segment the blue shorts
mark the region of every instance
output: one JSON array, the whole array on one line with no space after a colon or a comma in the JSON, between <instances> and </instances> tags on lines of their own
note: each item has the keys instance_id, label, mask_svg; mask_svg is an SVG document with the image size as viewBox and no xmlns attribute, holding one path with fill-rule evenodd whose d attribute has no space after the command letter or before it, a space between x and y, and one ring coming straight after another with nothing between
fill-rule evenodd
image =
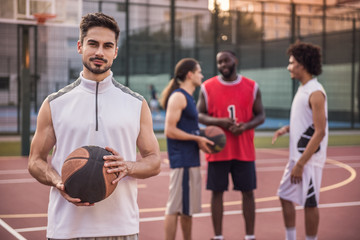
<instances>
[{"instance_id":1,"label":"blue shorts","mask_svg":"<svg viewBox=\"0 0 360 240\"><path fill-rule=\"evenodd\" d=\"M218 191L224 192L228 190L229 180L229 173L231 173L234 188L232 189L244 192L251 191L256 189L256 180L255 161L248 162L250 161L229 160L231 161L226 161L208 162L207 190Z\"/></svg>"}]
</instances>

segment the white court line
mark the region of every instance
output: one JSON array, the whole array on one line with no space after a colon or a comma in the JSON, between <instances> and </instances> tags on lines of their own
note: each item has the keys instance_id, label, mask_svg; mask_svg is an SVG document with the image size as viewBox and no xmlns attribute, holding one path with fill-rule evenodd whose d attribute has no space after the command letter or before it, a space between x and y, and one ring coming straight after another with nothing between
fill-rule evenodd
<instances>
[{"instance_id":1,"label":"white court line","mask_svg":"<svg viewBox=\"0 0 360 240\"><path fill-rule=\"evenodd\" d=\"M27 173L27 174L29 173L27 169L16 169L12 170L0 170L0 175L4 175L17 174L23 174Z\"/></svg>"},{"instance_id":2,"label":"white court line","mask_svg":"<svg viewBox=\"0 0 360 240\"><path fill-rule=\"evenodd\" d=\"M45 226L43 227L37 227L27 228L15 229L15 231L19 233L22 232L29 232L40 231L44 231L48 228Z\"/></svg>"},{"instance_id":3,"label":"white court line","mask_svg":"<svg viewBox=\"0 0 360 240\"><path fill-rule=\"evenodd\" d=\"M23 179L12 179L0 180L0 184L8 184L27 183L31 183L38 182L33 178L25 178ZM263 167L257 166L256 169L257 172L267 172L280 171L284 171L284 166L275 166ZM331 164L326 164L324 167L324 169L330 169L339 168L338 166ZM358 168L360 167L360 163L350 163L345 164L353 168ZM162 171L158 176L169 176L170 172L168 171ZM205 170L201 170L201 174L204 175L208 174L207 173L207 171ZM141 188L143 187L138 187Z\"/></svg>"},{"instance_id":4,"label":"white court line","mask_svg":"<svg viewBox=\"0 0 360 240\"><path fill-rule=\"evenodd\" d=\"M360 160L360 156L331 156L331 158L339 161L346 161L344 160L349 161L353 161Z\"/></svg>"},{"instance_id":5,"label":"white court line","mask_svg":"<svg viewBox=\"0 0 360 240\"><path fill-rule=\"evenodd\" d=\"M30 183L37 182L36 179L32 178L26 178L22 179L12 179L0 180L0 184L12 184L16 183L14 184L19 183Z\"/></svg>"},{"instance_id":6,"label":"white court line","mask_svg":"<svg viewBox=\"0 0 360 240\"><path fill-rule=\"evenodd\" d=\"M270 172L279 171L283 172L285 168L284 164L280 166L270 166L266 167L256 166L256 172ZM324 169L335 169L339 168L339 166L331 164L325 164ZM168 177L170 173L169 171L161 171L160 174L156 175L159 177ZM360 167L360 163L347 163L345 164L353 168L358 168ZM208 174L207 173L207 170L201 170L201 174L204 175ZM0 182L1 184L1 179Z\"/></svg>"},{"instance_id":7,"label":"white court line","mask_svg":"<svg viewBox=\"0 0 360 240\"><path fill-rule=\"evenodd\" d=\"M343 207L360 206L360 201L355 201L357 202L347 202L339 203L321 204L317 207L321 208L319 209L328 208ZM256 209L256 213L264 213L277 212L281 211L281 207L275 207L271 208L266 208ZM160 221L164 220L164 216L160 216L162 217L156 217L142 218L141 217L140 222ZM242 210L235 210L231 211L224 211L224 215L235 215L242 214ZM206 217L210 217L212 213L208 212L205 212L207 213L203 213L195 214L192 216L195 218ZM301 206L296 206L296 210L300 210L304 208Z\"/></svg>"},{"instance_id":8,"label":"white court line","mask_svg":"<svg viewBox=\"0 0 360 240\"><path fill-rule=\"evenodd\" d=\"M324 204L319 204L318 208L323 209L328 208L345 207L360 206L360 201L357 201L353 202L332 203ZM274 207L270 208L264 208L256 209L256 213L266 213L279 212L281 211L281 207ZM16 232L25 232L42 231L46 230L46 227L36 227L32 228L29 228L15 229ZM166 218L164 216L160 216L158 217L154 217L140 218L140 222L149 222L162 221ZM235 210L231 211L224 211L224 215L238 215L242 214L242 210ZM195 218L208 217L212 216L210 212L205 213L194 214L193 216ZM300 210L304 208L301 206L296 206L296 210Z\"/></svg>"},{"instance_id":9,"label":"white court line","mask_svg":"<svg viewBox=\"0 0 360 240\"><path fill-rule=\"evenodd\" d=\"M0 220L0 225L4 228L11 234L16 238L19 240L26 240L26 238L25 238L21 235L15 230L12 228L6 223L1 219Z\"/></svg>"}]
</instances>

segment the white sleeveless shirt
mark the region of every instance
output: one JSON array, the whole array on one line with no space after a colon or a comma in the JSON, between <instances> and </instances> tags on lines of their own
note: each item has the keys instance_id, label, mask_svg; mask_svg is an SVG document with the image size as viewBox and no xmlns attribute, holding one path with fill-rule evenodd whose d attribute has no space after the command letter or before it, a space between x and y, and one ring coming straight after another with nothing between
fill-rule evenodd
<instances>
[{"instance_id":1,"label":"white sleeveless shirt","mask_svg":"<svg viewBox=\"0 0 360 240\"><path fill-rule=\"evenodd\" d=\"M324 94L325 98L326 129L325 135L321 142L319 147L317 151L313 154L311 158L307 164L322 167L324 166L326 159L327 148L328 140L328 121L327 98L326 93L322 85L314 78L305 84L299 87L295 96L293 100L291 108L290 121L290 131L289 150L290 160L298 161L302 154L308 142L313 134L314 129L313 122L313 117L312 110L309 104L309 99L311 94L316 91L320 91Z\"/></svg>"},{"instance_id":2,"label":"white sleeveless shirt","mask_svg":"<svg viewBox=\"0 0 360 240\"><path fill-rule=\"evenodd\" d=\"M53 153L51 164L60 175L63 163L67 156L76 148L87 145L94 145L102 147L108 146L115 149L127 161L136 161L136 142L140 129L140 117L143 97L117 82L112 77L112 73L100 83L82 78L82 72L78 80L55 93L49 95L48 100L50 104L53 125L57 141ZM108 198L89 207L78 207L64 199L56 188L51 187L48 212L47 238L67 238L107 236L117 236L135 234L139 232L139 212L137 202L137 180L131 177L126 177L118 183L117 188Z\"/></svg>"}]
</instances>

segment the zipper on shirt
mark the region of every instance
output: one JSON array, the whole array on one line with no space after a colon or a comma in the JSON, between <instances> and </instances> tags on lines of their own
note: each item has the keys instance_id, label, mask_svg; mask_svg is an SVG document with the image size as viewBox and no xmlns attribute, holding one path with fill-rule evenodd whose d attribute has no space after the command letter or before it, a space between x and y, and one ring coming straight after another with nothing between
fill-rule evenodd
<instances>
[{"instance_id":1,"label":"zipper on shirt","mask_svg":"<svg viewBox=\"0 0 360 240\"><path fill-rule=\"evenodd\" d=\"M95 122L96 120L95 125L96 123L95 127L95 131L98 131L98 92L99 82L96 83L96 88L95 103L95 119L96 117Z\"/></svg>"}]
</instances>

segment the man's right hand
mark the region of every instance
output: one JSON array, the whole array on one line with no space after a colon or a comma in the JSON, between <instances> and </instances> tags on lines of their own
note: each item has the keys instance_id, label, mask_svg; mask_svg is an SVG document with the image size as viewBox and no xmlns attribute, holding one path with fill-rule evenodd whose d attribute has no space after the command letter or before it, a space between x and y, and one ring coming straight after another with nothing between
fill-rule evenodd
<instances>
[{"instance_id":1,"label":"man's right hand","mask_svg":"<svg viewBox=\"0 0 360 240\"><path fill-rule=\"evenodd\" d=\"M279 136L281 136L289 132L289 126L285 126L281 128L276 131L273 136L272 140L272 144L274 144Z\"/></svg>"},{"instance_id":2,"label":"man's right hand","mask_svg":"<svg viewBox=\"0 0 360 240\"><path fill-rule=\"evenodd\" d=\"M236 123L234 119L228 118L219 118L217 119L217 123L216 125L223 128L228 130L229 132L230 130L230 128L236 125Z\"/></svg>"},{"instance_id":3,"label":"man's right hand","mask_svg":"<svg viewBox=\"0 0 360 240\"><path fill-rule=\"evenodd\" d=\"M58 182L56 185L56 187L60 192L63 197L69 202L72 203L77 206L94 206L94 204L90 204L89 202L81 202L81 199L77 198L73 198L66 193L65 190L64 184L62 182Z\"/></svg>"}]
</instances>

